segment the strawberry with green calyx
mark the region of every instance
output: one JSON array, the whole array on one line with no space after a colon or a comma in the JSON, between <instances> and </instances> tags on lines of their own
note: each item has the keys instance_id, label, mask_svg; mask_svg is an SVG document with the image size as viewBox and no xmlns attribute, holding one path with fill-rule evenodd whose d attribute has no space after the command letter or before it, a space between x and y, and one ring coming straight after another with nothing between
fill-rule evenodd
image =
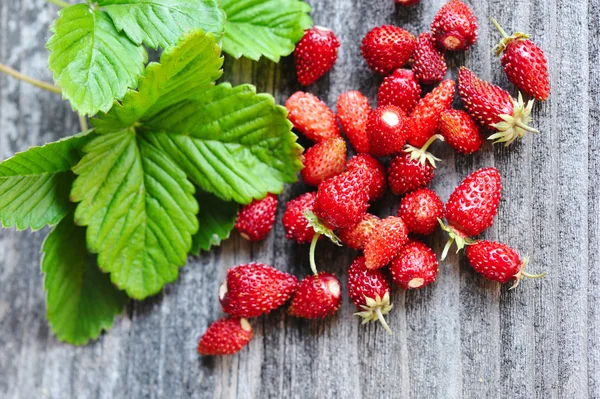
<instances>
[{"instance_id":1,"label":"strawberry with green calyx","mask_svg":"<svg viewBox=\"0 0 600 399\"><path fill-rule=\"evenodd\" d=\"M480 234L493 224L493 220L497 212L501 196L502 186L500 174L496 168L485 168L474 172L468 176L458 185L450 196L446 204L445 215L448 225L439 220L442 229L448 233L450 237L443 251L441 259L445 259L449 250L454 242L457 246L457 253L466 246L475 242L470 238Z\"/></svg>"},{"instance_id":2,"label":"strawberry with green calyx","mask_svg":"<svg viewBox=\"0 0 600 399\"><path fill-rule=\"evenodd\" d=\"M302 280L299 285L288 311L291 316L310 319L324 318L333 314L340 308L341 302L341 284L338 278L331 273L323 272L309 276Z\"/></svg>"},{"instance_id":3,"label":"strawberry with green calyx","mask_svg":"<svg viewBox=\"0 0 600 399\"><path fill-rule=\"evenodd\" d=\"M354 261L348 271L348 292L350 299L357 307L358 311L355 315L361 317L363 324L373 321L379 321L386 331L391 334L391 330L384 317L391 310L393 306L390 302L390 287L387 278L382 270L370 270L366 267L364 256L359 256Z\"/></svg>"},{"instance_id":4,"label":"strawberry with green calyx","mask_svg":"<svg viewBox=\"0 0 600 399\"><path fill-rule=\"evenodd\" d=\"M259 241L264 239L271 230L275 222L278 200L274 194L269 194L264 198L259 200L255 200L241 209L238 215L236 222L235 227L243 238L249 241Z\"/></svg>"},{"instance_id":5,"label":"strawberry with green calyx","mask_svg":"<svg viewBox=\"0 0 600 399\"><path fill-rule=\"evenodd\" d=\"M315 233L310 246L309 258L311 269L313 274L317 275L318 273L315 260L315 255L316 245L321 236L323 235L330 239L333 243L339 246L343 246L340 240L332 230L319 220L319 218L311 211L305 211L304 216L308 222L308 225L314 229Z\"/></svg>"},{"instance_id":6,"label":"strawberry with green calyx","mask_svg":"<svg viewBox=\"0 0 600 399\"><path fill-rule=\"evenodd\" d=\"M199 342L197 350L200 355L228 355L237 353L250 341L253 335L252 328L247 319L243 318L225 318L216 321L210 325L206 332L202 336Z\"/></svg>"},{"instance_id":7,"label":"strawberry with green calyx","mask_svg":"<svg viewBox=\"0 0 600 399\"><path fill-rule=\"evenodd\" d=\"M316 196L316 192L309 192L289 201L286 205L286 209L283 215L282 220L287 239L295 240L298 244L303 244L311 242L315 234L314 230L309 224L304 215L305 211L312 211L313 209Z\"/></svg>"},{"instance_id":8,"label":"strawberry with green calyx","mask_svg":"<svg viewBox=\"0 0 600 399\"><path fill-rule=\"evenodd\" d=\"M497 86L480 79L466 67L461 67L459 71L459 92L466 109L473 118L484 126L498 131L487 138L495 143L505 143L506 147L529 132L538 133L537 130L528 125L532 121L531 112L533 105L533 99L525 104L520 92L516 100L509 93Z\"/></svg>"},{"instance_id":9,"label":"strawberry with green calyx","mask_svg":"<svg viewBox=\"0 0 600 399\"><path fill-rule=\"evenodd\" d=\"M502 41L495 48L497 57L504 53L501 58L501 63L510 81L523 91L537 99L543 101L547 99L550 93L550 89L547 60L542 49L533 43L527 34L521 32L517 32L510 36L505 32L496 20L492 18L492 22L503 37Z\"/></svg>"},{"instance_id":10,"label":"strawberry with green calyx","mask_svg":"<svg viewBox=\"0 0 600 399\"><path fill-rule=\"evenodd\" d=\"M410 155L410 160L416 160L424 166L427 161L434 169L436 166L436 161L442 161L427 151L427 150L431 144L437 140L444 141L444 137L439 134L435 134L429 138L421 148L418 148L411 145L406 145L403 151L404 152Z\"/></svg>"},{"instance_id":11,"label":"strawberry with green calyx","mask_svg":"<svg viewBox=\"0 0 600 399\"><path fill-rule=\"evenodd\" d=\"M429 185L434 175L434 167L428 162L421 163L419 159L411 159L411 154L404 153L393 158L388 167L388 183L391 190L395 195L403 195L415 190Z\"/></svg>"},{"instance_id":12,"label":"strawberry with green calyx","mask_svg":"<svg viewBox=\"0 0 600 399\"><path fill-rule=\"evenodd\" d=\"M515 280L514 284L509 289L513 289L517 287L520 281L524 278L540 278L546 276L545 272L538 274L530 274L524 271L528 263L528 258L526 257L521 261L519 254L512 248L505 244L489 241L479 241L468 246L466 250L466 255L472 267L487 279L504 283Z\"/></svg>"}]
</instances>

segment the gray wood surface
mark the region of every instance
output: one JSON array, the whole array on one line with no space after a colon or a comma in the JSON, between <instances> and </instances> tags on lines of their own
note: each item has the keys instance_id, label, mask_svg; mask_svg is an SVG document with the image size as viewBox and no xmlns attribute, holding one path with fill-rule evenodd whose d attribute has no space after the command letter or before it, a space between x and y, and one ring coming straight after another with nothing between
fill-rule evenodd
<instances>
[{"instance_id":1,"label":"gray wood surface","mask_svg":"<svg viewBox=\"0 0 600 399\"><path fill-rule=\"evenodd\" d=\"M235 234L222 247L190 260L177 281L151 300L130 304L110 332L88 346L77 348L56 342L46 323L39 250L46 231L32 232L0 231L0 398L11 398L413 398L600 398L600 247L600 68L600 1L469 0L480 22L480 37L474 49L451 58L452 74L464 63L482 76L513 90L491 50L498 38L488 19L494 15L506 29L528 31L545 50L550 62L552 94L548 101L535 107L536 125L542 134L529 137L508 149L487 145L484 151L470 157L459 156L440 144L433 151L443 159L432 186L444 200L463 177L480 166L498 166L504 181L504 194L497 221L484 237L506 241L531 258L531 271L549 271L547 279L524 282L515 292L483 280L454 254L441 264L437 283L419 292L393 291L394 309L388 320L395 335L389 336L377 325L363 327L352 315L353 307L346 301L338 315L326 321L306 322L287 317L282 310L252 321L256 338L239 355L220 358L200 358L195 351L197 339L210 323L221 315L217 299L218 286L230 266L253 260L268 263L302 277L308 273L308 248L285 241L279 218L276 227L266 242L250 245ZM358 88L374 101L380 79L368 71L358 49L360 40L371 27L393 22L417 34L426 29L443 0L425 0L411 9L395 8L392 0L310 0L315 23L333 28L343 45L333 71L308 89L333 107L340 92ZM0 158L78 131L77 118L58 96L0 75ZM36 78L51 81L44 44L57 8L40 0L0 0L0 61ZM293 61L289 57L278 64L226 59L225 78L233 83L250 82L275 95L280 104L299 87L294 78ZM344 276L354 253L323 243L317 257L323 267ZM382 216L396 211L398 199L389 197L375 208ZM286 188L282 202L306 190L300 184ZM443 236L438 232L431 243L440 254Z\"/></svg>"}]
</instances>

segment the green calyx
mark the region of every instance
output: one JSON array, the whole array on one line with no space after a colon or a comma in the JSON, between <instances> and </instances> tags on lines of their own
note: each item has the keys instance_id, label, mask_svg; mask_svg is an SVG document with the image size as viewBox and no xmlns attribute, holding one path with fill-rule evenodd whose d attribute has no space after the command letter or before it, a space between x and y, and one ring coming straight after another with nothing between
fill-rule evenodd
<instances>
[{"instance_id":1,"label":"green calyx","mask_svg":"<svg viewBox=\"0 0 600 399\"><path fill-rule=\"evenodd\" d=\"M391 334L392 332L383 315L387 315L394 306L390 303L390 299L389 292L386 292L382 299L378 294L374 299L365 296L366 305L359 305L364 310L353 314L362 318L362 324L378 320L386 331Z\"/></svg>"},{"instance_id":2,"label":"green calyx","mask_svg":"<svg viewBox=\"0 0 600 399\"><path fill-rule=\"evenodd\" d=\"M548 273L544 272L543 272L539 274L530 274L526 272L525 271L525 267L526 268L529 262L529 258L525 257L521 265L518 273L514 276L515 280L514 284L508 289L510 290L515 289L523 278L528 278L535 279L544 277Z\"/></svg>"},{"instance_id":3,"label":"green calyx","mask_svg":"<svg viewBox=\"0 0 600 399\"><path fill-rule=\"evenodd\" d=\"M463 249L466 245L470 245L476 242L476 241L462 235L448 225L444 224L442 220L438 218L438 222L443 230L449 234L449 239L446 244L444 248L442 253L441 260L444 260L447 256L449 250L454 243L456 243L457 249L456 253Z\"/></svg>"},{"instance_id":4,"label":"green calyx","mask_svg":"<svg viewBox=\"0 0 600 399\"><path fill-rule=\"evenodd\" d=\"M488 140L492 140L494 144L499 143L505 143L505 146L508 146L518 138L522 138L527 132L538 133L540 131L528 125L532 122L531 113L534 102L535 101L529 100L526 105L520 92L517 100L513 99L513 104L514 110L512 115L506 114L499 115L502 120L502 122L491 125L493 127L498 131L487 138Z\"/></svg>"},{"instance_id":5,"label":"green calyx","mask_svg":"<svg viewBox=\"0 0 600 399\"><path fill-rule=\"evenodd\" d=\"M315 260L315 255L316 245L321 235L328 237L333 243L339 246L342 246L340 239L336 236L332 229L323 224L315 214L311 211L306 211L303 216L308 220L308 225L314 229L315 234L311 243L309 256L311 269L314 274L317 275L318 271Z\"/></svg>"},{"instance_id":6,"label":"green calyx","mask_svg":"<svg viewBox=\"0 0 600 399\"><path fill-rule=\"evenodd\" d=\"M431 144L437 140L444 141L444 137L440 134L436 134L431 137L420 149L411 145L406 145L403 151L410 154L412 160L418 160L423 166L428 161L435 169L436 165L436 161L442 161L427 151L427 150Z\"/></svg>"},{"instance_id":7,"label":"green calyx","mask_svg":"<svg viewBox=\"0 0 600 399\"><path fill-rule=\"evenodd\" d=\"M499 56L505 51L508 44L515 40L524 40L529 38L529 35L521 32L516 32L512 35L508 35L494 18L491 18L491 21L493 24L503 37L500 43L494 47L494 49L496 56Z\"/></svg>"}]
</instances>

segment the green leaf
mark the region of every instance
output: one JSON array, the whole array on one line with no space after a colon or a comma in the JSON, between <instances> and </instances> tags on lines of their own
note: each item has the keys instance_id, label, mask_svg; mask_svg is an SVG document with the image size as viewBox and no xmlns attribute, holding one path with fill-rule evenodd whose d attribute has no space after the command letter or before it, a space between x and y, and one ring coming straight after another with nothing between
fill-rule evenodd
<instances>
[{"instance_id":1,"label":"green leaf","mask_svg":"<svg viewBox=\"0 0 600 399\"><path fill-rule=\"evenodd\" d=\"M33 147L10 158L0 163L0 223L5 227L11 227L16 226L20 230L28 228L36 230L46 225L52 225L58 223L70 209L69 200L69 192L73 178L71 169L81 158L78 150L88 141L91 135L87 134L80 134L48 144L41 147Z\"/></svg>"},{"instance_id":2,"label":"green leaf","mask_svg":"<svg viewBox=\"0 0 600 399\"><path fill-rule=\"evenodd\" d=\"M206 32L211 32L218 36L222 36L225 20L225 13L220 9L218 0L99 0L98 5L103 6L114 22L119 31L123 30L133 42L139 44L143 43L150 48L157 49L160 45L163 49L175 44L183 33L194 28L199 28Z\"/></svg>"},{"instance_id":3,"label":"green leaf","mask_svg":"<svg viewBox=\"0 0 600 399\"><path fill-rule=\"evenodd\" d=\"M285 184L297 181L297 172L302 168L301 157L302 148L296 142L297 137L291 132L292 125L287 118L286 108L275 105L273 97L267 94L257 94L253 85L243 85L233 88L228 84L221 84L199 94L198 99L185 101L171 106L144 123L141 128L154 146L170 156L196 185L226 201L233 200L242 204L250 203L254 198L262 198L269 192L277 194L282 191Z\"/></svg>"},{"instance_id":4,"label":"green leaf","mask_svg":"<svg viewBox=\"0 0 600 399\"><path fill-rule=\"evenodd\" d=\"M198 200L200 209L198 214L199 226L198 232L193 237L192 246L190 253L194 255L199 255L201 250L208 251L211 247L220 245L222 241L228 239L236 221L239 207L237 203L224 201L209 193L203 192L199 192L196 196Z\"/></svg>"},{"instance_id":5,"label":"green leaf","mask_svg":"<svg viewBox=\"0 0 600 399\"><path fill-rule=\"evenodd\" d=\"M86 248L85 229L74 224L72 214L68 214L48 235L43 245L42 271L45 275L44 286L47 293L47 318L52 329L58 340L77 345L85 344L88 340L97 338L103 330L109 329L113 323L115 315L119 314L127 300L126 295L111 284L109 276L101 272L97 265L95 256L89 254Z\"/></svg>"},{"instance_id":6,"label":"green leaf","mask_svg":"<svg viewBox=\"0 0 600 399\"><path fill-rule=\"evenodd\" d=\"M124 97L122 105L118 103L106 114L102 114L97 118L92 119L92 123L100 133L111 132L128 128L146 115L152 115L168 106L196 95L204 89L214 86L214 81L221 77L223 59L220 55L221 51L214 36L210 33L205 35L201 30L196 30L184 35L176 46L168 49L162 53L160 63L150 63L140 78L138 91L130 90Z\"/></svg>"},{"instance_id":7,"label":"green leaf","mask_svg":"<svg viewBox=\"0 0 600 399\"><path fill-rule=\"evenodd\" d=\"M257 61L262 55L277 63L281 56L286 56L292 53L297 42L302 38L304 31L312 25L312 21L308 14L311 10L310 6L303 1L293 0L222 0L221 5L227 15L227 21L225 27L225 35L223 41L223 50L236 58L243 56Z\"/></svg>"},{"instance_id":8,"label":"green leaf","mask_svg":"<svg viewBox=\"0 0 600 399\"><path fill-rule=\"evenodd\" d=\"M163 285L176 279L179 267L185 264L192 240L192 235L198 230L198 222L195 216L198 211L198 205L193 195L194 187L186 178L185 173L151 142L131 129L115 133L100 135L82 148L86 155L73 170L77 175L71 194L72 200L79 202L75 214L75 221L78 225L87 226L87 244L90 251L98 254L98 263L103 270L111 273L111 281L135 299L141 299L159 292Z\"/></svg>"},{"instance_id":9,"label":"green leaf","mask_svg":"<svg viewBox=\"0 0 600 399\"><path fill-rule=\"evenodd\" d=\"M132 43L125 34L117 31L110 18L105 12L91 9L87 4L77 4L61 10L58 18L50 28L53 33L46 46L50 51L49 68L54 74L54 80L62 89L63 97L71 102L73 109L84 115L92 115L100 111L108 111L113 104L114 98L122 98L128 87L134 87L147 59L145 48Z\"/></svg>"}]
</instances>

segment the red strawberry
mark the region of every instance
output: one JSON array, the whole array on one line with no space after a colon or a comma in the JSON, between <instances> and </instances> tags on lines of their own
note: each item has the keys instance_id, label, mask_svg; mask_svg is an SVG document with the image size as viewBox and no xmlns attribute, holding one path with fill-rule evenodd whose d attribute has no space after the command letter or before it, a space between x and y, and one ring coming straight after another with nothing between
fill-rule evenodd
<instances>
[{"instance_id":1,"label":"red strawberry","mask_svg":"<svg viewBox=\"0 0 600 399\"><path fill-rule=\"evenodd\" d=\"M366 213L363 218L356 224L350 227L338 230L338 235L341 241L350 248L357 250L362 250L367 239L370 234L379 221L380 220L377 216L367 213Z\"/></svg>"},{"instance_id":2,"label":"red strawberry","mask_svg":"<svg viewBox=\"0 0 600 399\"><path fill-rule=\"evenodd\" d=\"M318 186L322 181L339 174L344 171L346 162L346 142L341 138L332 138L321 142L308 149L304 155L303 160L304 167L301 172L302 180L309 185Z\"/></svg>"},{"instance_id":3,"label":"red strawberry","mask_svg":"<svg viewBox=\"0 0 600 399\"><path fill-rule=\"evenodd\" d=\"M334 113L328 108L326 104L310 93L299 92L293 94L287 101L285 105L288 111L288 118L297 130L303 134L312 141L317 143L331 138L341 137Z\"/></svg>"},{"instance_id":4,"label":"red strawberry","mask_svg":"<svg viewBox=\"0 0 600 399\"><path fill-rule=\"evenodd\" d=\"M376 108L369 116L367 122L366 131L369 144L369 152L375 156L385 156L400 152L406 142L409 132L409 121L404 112L398 107L391 105Z\"/></svg>"},{"instance_id":5,"label":"red strawberry","mask_svg":"<svg viewBox=\"0 0 600 399\"><path fill-rule=\"evenodd\" d=\"M341 284L337 277L330 273L322 272L318 274L309 276L300 282L298 289L290 306L288 313L293 316L310 319L322 318L334 314L339 308L341 304Z\"/></svg>"},{"instance_id":6,"label":"red strawberry","mask_svg":"<svg viewBox=\"0 0 600 399\"><path fill-rule=\"evenodd\" d=\"M406 152L393 158L388 167L388 181L391 191L396 195L403 195L419 188L428 186L434 175L434 168L431 162L423 162L418 158L413 158L412 152Z\"/></svg>"},{"instance_id":7,"label":"red strawberry","mask_svg":"<svg viewBox=\"0 0 600 399\"><path fill-rule=\"evenodd\" d=\"M242 237L250 241L259 241L265 238L272 228L275 222L277 207L277 197L273 194L268 194L264 199L251 201L253 202L245 206L239 212L236 222L235 227L239 232Z\"/></svg>"},{"instance_id":8,"label":"red strawberry","mask_svg":"<svg viewBox=\"0 0 600 399\"><path fill-rule=\"evenodd\" d=\"M521 90L539 100L546 100L550 93L550 88L547 62L543 50L532 42L527 34L517 32L510 36L505 32L495 19L491 20L503 37L502 41L496 48L496 55L504 54L501 58L501 63L510 81L514 84Z\"/></svg>"},{"instance_id":9,"label":"red strawberry","mask_svg":"<svg viewBox=\"0 0 600 399\"><path fill-rule=\"evenodd\" d=\"M444 259L451 245L455 241L459 250L470 242L469 237L477 236L492 225L500 201L502 186L500 174L496 168L483 168L466 177L455 189L450 196L446 205L445 215L449 225L442 225L443 229L449 233L450 239L444 249L442 259Z\"/></svg>"},{"instance_id":10,"label":"red strawberry","mask_svg":"<svg viewBox=\"0 0 600 399\"><path fill-rule=\"evenodd\" d=\"M418 147L422 147L435 134L440 117L443 112L449 109L453 101L455 90L455 82L452 80L445 80L431 92L421 99L410 115L410 132L407 142L413 146Z\"/></svg>"},{"instance_id":11,"label":"red strawberry","mask_svg":"<svg viewBox=\"0 0 600 399\"><path fill-rule=\"evenodd\" d=\"M416 43L415 37L407 31L401 28L390 25L384 25L380 27L376 27L369 31L362 41L361 50L363 56L372 71L385 75L389 75L395 70L402 67L408 63L413 53Z\"/></svg>"},{"instance_id":12,"label":"red strawberry","mask_svg":"<svg viewBox=\"0 0 600 399\"><path fill-rule=\"evenodd\" d=\"M525 105L521 93L516 101L509 93L499 87L480 79L471 71L465 67L461 67L459 71L459 92L466 109L472 117L484 126L497 130L496 134L491 135L488 139L497 141L493 143L505 142L507 146L517 139L524 136L526 132L539 132L528 125L532 120L530 115L533 105L533 99Z\"/></svg>"},{"instance_id":13,"label":"red strawberry","mask_svg":"<svg viewBox=\"0 0 600 399\"><path fill-rule=\"evenodd\" d=\"M200 355L228 355L237 353L250 341L253 335L251 326L245 318L224 318L212 323L200 339L197 350Z\"/></svg>"},{"instance_id":14,"label":"red strawberry","mask_svg":"<svg viewBox=\"0 0 600 399\"><path fill-rule=\"evenodd\" d=\"M280 271L270 266L259 263L250 263L237 266L228 270L226 278L219 290L219 299L224 311L233 317L256 317L268 313L282 305L292 296L296 289L298 284L296 277Z\"/></svg>"},{"instance_id":15,"label":"red strawberry","mask_svg":"<svg viewBox=\"0 0 600 399\"><path fill-rule=\"evenodd\" d=\"M363 324L378 320L387 331L391 334L391 330L385 320L384 315L388 314L392 307L390 303L390 288L386 275L380 270L369 270L365 264L365 257L359 256L354 261L348 271L348 292L350 299L357 307L358 311L355 315L360 316L363 320Z\"/></svg>"},{"instance_id":16,"label":"red strawberry","mask_svg":"<svg viewBox=\"0 0 600 399\"><path fill-rule=\"evenodd\" d=\"M414 56L414 61L412 68L416 78L420 83L427 84L431 84L439 82L445 77L447 70L447 66L444 55L435 47L431 34L428 32L424 32L418 36Z\"/></svg>"},{"instance_id":17,"label":"red strawberry","mask_svg":"<svg viewBox=\"0 0 600 399\"><path fill-rule=\"evenodd\" d=\"M412 289L421 288L435 281L438 270L438 262L435 253L423 243L416 241L411 241L401 249L400 253L392 262L390 266L390 270L392 278L397 285L404 289Z\"/></svg>"},{"instance_id":18,"label":"red strawberry","mask_svg":"<svg viewBox=\"0 0 600 399\"><path fill-rule=\"evenodd\" d=\"M421 93L421 89L412 70L404 69L398 69L391 75L385 77L378 91L378 106L380 107L388 105L392 105L396 106L402 110L408 115L414 108L420 99Z\"/></svg>"},{"instance_id":19,"label":"red strawberry","mask_svg":"<svg viewBox=\"0 0 600 399\"><path fill-rule=\"evenodd\" d=\"M409 6L417 3L421 0L395 0L395 3L404 6Z\"/></svg>"},{"instance_id":20,"label":"red strawberry","mask_svg":"<svg viewBox=\"0 0 600 399\"><path fill-rule=\"evenodd\" d=\"M352 226L362 219L368 207L369 195L368 189L371 177L370 173L362 168L355 168L327 180L320 184L318 189L314 207L314 213L327 227L340 228Z\"/></svg>"},{"instance_id":21,"label":"red strawberry","mask_svg":"<svg viewBox=\"0 0 600 399\"><path fill-rule=\"evenodd\" d=\"M443 112L438 124L438 132L444 137L446 142L459 152L466 154L470 154L479 150L483 141L481 137L480 130L477 125L465 111L451 109Z\"/></svg>"},{"instance_id":22,"label":"red strawberry","mask_svg":"<svg viewBox=\"0 0 600 399\"><path fill-rule=\"evenodd\" d=\"M473 268L487 279L504 283L515 280L515 282L511 289L515 288L524 277L533 278L539 278L545 276L546 272L536 275L532 275L525 272L525 268L528 263L528 258L521 260L518 253L513 249L507 245L498 242L484 241L479 241L466 247L466 255Z\"/></svg>"},{"instance_id":23,"label":"red strawberry","mask_svg":"<svg viewBox=\"0 0 600 399\"><path fill-rule=\"evenodd\" d=\"M305 31L303 37L298 43L295 50L294 55L298 80L303 86L310 85L332 68L337 59L337 55L340 44L334 33L328 29L323 27L315 26Z\"/></svg>"},{"instance_id":24,"label":"red strawberry","mask_svg":"<svg viewBox=\"0 0 600 399\"><path fill-rule=\"evenodd\" d=\"M443 217L444 209L443 204L435 192L427 188L423 188L412 192L407 195L402 199L398 212L398 217L402 218L410 232L424 235L428 235L432 234L439 221Z\"/></svg>"},{"instance_id":25,"label":"red strawberry","mask_svg":"<svg viewBox=\"0 0 600 399\"><path fill-rule=\"evenodd\" d=\"M289 201L286 205L286 209L282 217L282 221L286 234L286 238L294 240L300 244L311 242L315 234L314 229L309 225L307 220L304 215L307 210L312 212L316 196L316 192L309 192Z\"/></svg>"},{"instance_id":26,"label":"red strawberry","mask_svg":"<svg viewBox=\"0 0 600 399\"><path fill-rule=\"evenodd\" d=\"M431 31L434 38L440 47L450 51L459 50L465 50L476 42L478 27L476 18L470 8L465 4L458 0L451 0L442 7L435 16L431 25Z\"/></svg>"},{"instance_id":27,"label":"red strawberry","mask_svg":"<svg viewBox=\"0 0 600 399\"><path fill-rule=\"evenodd\" d=\"M355 150L359 153L365 153L369 151L366 133L366 125L368 116L371 111L371 107L367 98L358 91L348 91L339 96L337 104L337 116L341 124L343 130Z\"/></svg>"},{"instance_id":28,"label":"red strawberry","mask_svg":"<svg viewBox=\"0 0 600 399\"><path fill-rule=\"evenodd\" d=\"M371 177L369 184L369 200L372 202L377 200L383 196L386 186L386 175L384 166L375 158L367 154L361 154L353 156L347 163L346 167L349 172L357 168L362 168L369 172Z\"/></svg>"},{"instance_id":29,"label":"red strawberry","mask_svg":"<svg viewBox=\"0 0 600 399\"><path fill-rule=\"evenodd\" d=\"M398 217L390 216L380 221L375 227L367 239L364 248L364 253L366 260L366 266L370 269L376 269L387 265L398 253L402 247L408 240L408 230L402 219Z\"/></svg>"}]
</instances>

